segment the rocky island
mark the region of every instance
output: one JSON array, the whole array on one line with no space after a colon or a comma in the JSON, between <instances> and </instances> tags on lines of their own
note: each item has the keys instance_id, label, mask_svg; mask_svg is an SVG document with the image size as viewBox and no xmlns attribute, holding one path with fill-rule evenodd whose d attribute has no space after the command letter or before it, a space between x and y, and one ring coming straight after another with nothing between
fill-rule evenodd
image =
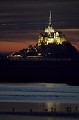
<instances>
[{"instance_id":1,"label":"rocky island","mask_svg":"<svg viewBox=\"0 0 79 120\"><path fill-rule=\"evenodd\" d=\"M7 56L6 60L0 60L0 82L11 82L13 83L18 82L18 83L22 82L27 83L35 82L39 82L58 83L64 83L72 85L79 85L79 76L78 72L79 66L79 53L76 48L72 46L72 45L65 37L62 33L61 31L58 31L53 28L51 17L51 12L50 10L49 21L48 25L43 32L39 35L37 44L34 46L30 45L30 46L17 52L12 53Z\"/></svg>"},{"instance_id":2,"label":"rocky island","mask_svg":"<svg viewBox=\"0 0 79 120\"><path fill-rule=\"evenodd\" d=\"M22 58L29 61L30 60L50 60L48 61L59 60L61 61L66 60L79 60L79 54L76 48L73 46L71 44L65 37L65 35L63 35L61 31L59 31L55 30L52 26L51 14L51 10L50 13L48 27L46 27L44 31L39 35L37 44L35 46L29 45L29 47L25 49L23 49L18 52L13 53L8 56L9 59L21 59L22 61Z\"/></svg>"}]
</instances>

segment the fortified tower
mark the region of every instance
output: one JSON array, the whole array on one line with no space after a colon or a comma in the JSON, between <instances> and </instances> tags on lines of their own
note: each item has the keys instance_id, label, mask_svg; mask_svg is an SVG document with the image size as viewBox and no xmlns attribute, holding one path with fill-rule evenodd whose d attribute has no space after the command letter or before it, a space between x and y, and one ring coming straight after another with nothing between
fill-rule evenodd
<instances>
[{"instance_id":1,"label":"fortified tower","mask_svg":"<svg viewBox=\"0 0 79 120\"><path fill-rule=\"evenodd\" d=\"M47 45L52 43L61 44L62 44L62 42L66 41L65 37L64 36L61 32L56 31L52 26L52 19L51 10L50 13L49 18L48 27L45 28L44 32L39 35L38 44L38 46L43 45L41 44Z\"/></svg>"}]
</instances>

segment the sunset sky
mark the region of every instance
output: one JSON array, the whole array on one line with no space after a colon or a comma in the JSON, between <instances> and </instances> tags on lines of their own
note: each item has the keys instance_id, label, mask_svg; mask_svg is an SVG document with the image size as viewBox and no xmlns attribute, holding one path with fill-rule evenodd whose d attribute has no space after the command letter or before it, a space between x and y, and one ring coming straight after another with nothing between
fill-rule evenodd
<instances>
[{"instance_id":1,"label":"sunset sky","mask_svg":"<svg viewBox=\"0 0 79 120\"><path fill-rule=\"evenodd\" d=\"M39 33L43 31L46 26L47 28L48 22L49 12L51 9L52 13L52 19L53 27L58 30L60 30L64 33L66 37L71 43L73 45L79 50L79 0L0 0L0 52L12 52L17 51L26 47L31 44L34 45L38 41L38 37Z\"/></svg>"}]
</instances>

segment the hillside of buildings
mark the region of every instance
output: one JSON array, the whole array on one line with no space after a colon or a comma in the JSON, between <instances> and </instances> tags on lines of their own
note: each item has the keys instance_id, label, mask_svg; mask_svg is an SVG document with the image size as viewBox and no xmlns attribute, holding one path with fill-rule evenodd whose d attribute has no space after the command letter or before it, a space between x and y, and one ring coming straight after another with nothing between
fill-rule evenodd
<instances>
[{"instance_id":1,"label":"hillside of buildings","mask_svg":"<svg viewBox=\"0 0 79 120\"><path fill-rule=\"evenodd\" d=\"M46 45L42 44L39 46L38 45L34 46L30 45L28 48L20 50L19 52L15 52L13 55L14 58L18 58L16 57L21 58L19 57L24 58L34 58L32 57L37 58L38 57L42 59L42 58L55 59L53 58L60 59L61 59L61 61L64 59L75 60L79 60L79 54L76 48L71 45L71 43L67 42L63 42L62 44L58 44L54 43Z\"/></svg>"},{"instance_id":2,"label":"hillside of buildings","mask_svg":"<svg viewBox=\"0 0 79 120\"><path fill-rule=\"evenodd\" d=\"M7 58L8 59L4 59L0 60L0 82L8 82L13 83L17 82L18 83L22 82L29 83L35 82L61 83L65 83L71 85L79 85L79 75L78 71L79 67L79 53L75 47L66 39L62 32L58 31L57 31L52 27L51 18L51 12L50 10L49 23L48 25L43 32L39 34L37 44L34 46L30 45L26 48L24 48L19 51L8 55Z\"/></svg>"},{"instance_id":3,"label":"hillside of buildings","mask_svg":"<svg viewBox=\"0 0 79 120\"><path fill-rule=\"evenodd\" d=\"M43 59L47 60L50 59L48 60L60 59L62 62L63 58L65 61L65 59L72 60L79 60L79 54L78 52L65 37L61 31L58 31L53 28L52 21L51 11L50 10L49 21L48 25L43 32L39 34L38 39L38 41L36 45L34 46L30 45L28 48L20 50L19 52L16 52L8 56L8 58L12 58L12 59L16 58L20 59L24 58L28 60L37 60L35 59L41 60L45 60Z\"/></svg>"}]
</instances>

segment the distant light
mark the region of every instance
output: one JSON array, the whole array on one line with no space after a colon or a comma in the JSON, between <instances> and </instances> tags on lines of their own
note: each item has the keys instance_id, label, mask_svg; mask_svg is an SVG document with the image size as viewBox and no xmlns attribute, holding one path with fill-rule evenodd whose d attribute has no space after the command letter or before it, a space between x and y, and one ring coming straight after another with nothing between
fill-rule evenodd
<instances>
[{"instance_id":1,"label":"distant light","mask_svg":"<svg viewBox=\"0 0 79 120\"><path fill-rule=\"evenodd\" d=\"M41 56L41 53L38 53L38 56Z\"/></svg>"},{"instance_id":2,"label":"distant light","mask_svg":"<svg viewBox=\"0 0 79 120\"><path fill-rule=\"evenodd\" d=\"M50 54L49 52L48 54Z\"/></svg>"},{"instance_id":3,"label":"distant light","mask_svg":"<svg viewBox=\"0 0 79 120\"><path fill-rule=\"evenodd\" d=\"M12 57L23 57L20 55L15 55Z\"/></svg>"},{"instance_id":4,"label":"distant light","mask_svg":"<svg viewBox=\"0 0 79 120\"><path fill-rule=\"evenodd\" d=\"M29 48L27 51L28 54L29 50Z\"/></svg>"}]
</instances>

